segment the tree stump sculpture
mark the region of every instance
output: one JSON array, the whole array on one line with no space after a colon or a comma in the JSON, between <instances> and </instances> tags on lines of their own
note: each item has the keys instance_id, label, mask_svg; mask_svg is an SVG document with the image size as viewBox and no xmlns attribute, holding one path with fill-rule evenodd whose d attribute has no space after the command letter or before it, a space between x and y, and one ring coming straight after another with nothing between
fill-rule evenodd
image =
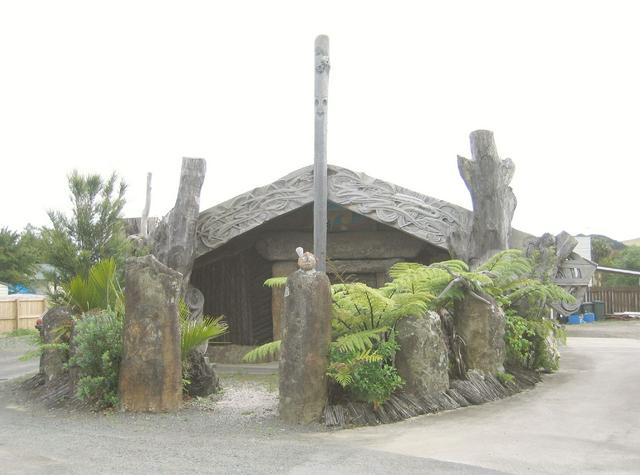
<instances>
[{"instance_id":1,"label":"tree stump sculpture","mask_svg":"<svg viewBox=\"0 0 640 475\"><path fill-rule=\"evenodd\" d=\"M450 235L448 244L452 255L467 262L472 269L476 268L492 256L502 250L508 249L511 230L511 222L516 206L516 198L509 184L515 172L515 166L511 159L502 160L498 155L492 131L478 130L470 134L472 161L458 155L458 165L459 171L471 195L473 207L473 215L470 228L463 228L455 231ZM464 299L456 303L454 313L456 330L465 342L462 354L466 368L492 374L503 370L505 351L504 335L505 329L505 316L501 309L488 297L482 300L468 294Z\"/></svg>"},{"instance_id":2,"label":"tree stump sculpture","mask_svg":"<svg viewBox=\"0 0 640 475\"><path fill-rule=\"evenodd\" d=\"M475 268L501 250L508 249L511 230L511 221L517 204L515 196L509 184L515 172L515 164L508 158L503 160L499 158L492 131L478 130L470 134L472 161L458 155L458 165L459 171L471 195L473 207L473 216L470 229L461 229L452 233L449 240L449 247L452 254L468 263L471 268Z\"/></svg>"}]
</instances>

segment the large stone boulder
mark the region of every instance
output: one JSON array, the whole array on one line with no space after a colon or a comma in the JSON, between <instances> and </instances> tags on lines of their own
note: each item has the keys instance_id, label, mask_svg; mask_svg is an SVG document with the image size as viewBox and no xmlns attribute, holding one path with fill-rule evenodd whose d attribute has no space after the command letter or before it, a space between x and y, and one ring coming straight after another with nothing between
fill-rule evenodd
<instances>
[{"instance_id":1,"label":"large stone boulder","mask_svg":"<svg viewBox=\"0 0 640 475\"><path fill-rule=\"evenodd\" d=\"M182 382L181 343L178 310L178 303L183 275L161 263L152 255L139 258L129 258L126 263L125 318L123 333L123 356L120 369L119 386L120 397L123 409L133 411L148 411L153 412L178 410L182 399Z\"/></svg>"},{"instance_id":2,"label":"large stone boulder","mask_svg":"<svg viewBox=\"0 0 640 475\"><path fill-rule=\"evenodd\" d=\"M396 326L397 338L400 348L395 357L395 364L400 376L405 380L405 391L416 394L433 394L449 389L449 364L448 351L445 343L441 325L440 316L434 312L429 312L422 317L408 317L400 319Z\"/></svg>"},{"instance_id":3,"label":"large stone boulder","mask_svg":"<svg viewBox=\"0 0 640 475\"><path fill-rule=\"evenodd\" d=\"M464 341L462 352L463 360L467 369L476 370L494 375L498 372L504 371L505 345L504 339L506 319L503 310L488 297L486 302L472 296L467 296L455 304L454 317L456 332Z\"/></svg>"},{"instance_id":4,"label":"large stone boulder","mask_svg":"<svg viewBox=\"0 0 640 475\"><path fill-rule=\"evenodd\" d=\"M289 275L284 294L284 309L282 323L282 336L279 381L279 410L281 418L287 423L303 424L320 421L328 397L327 380L326 372L328 365L328 349L331 338L331 305L330 282L325 273L312 270L306 271L301 269Z\"/></svg>"},{"instance_id":5,"label":"large stone boulder","mask_svg":"<svg viewBox=\"0 0 640 475\"><path fill-rule=\"evenodd\" d=\"M41 335L44 344L69 344L73 325L73 315L70 307L53 307L46 312L42 318L42 324ZM44 377L45 383L48 383L67 373L66 364L69 359L69 351L62 349L45 349L42 354L40 360L40 372Z\"/></svg>"}]
</instances>

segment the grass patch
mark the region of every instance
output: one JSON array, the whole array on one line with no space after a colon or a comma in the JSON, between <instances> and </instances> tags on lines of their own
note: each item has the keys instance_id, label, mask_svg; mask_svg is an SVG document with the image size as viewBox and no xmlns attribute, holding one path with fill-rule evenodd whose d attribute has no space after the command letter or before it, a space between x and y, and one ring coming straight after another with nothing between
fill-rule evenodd
<instances>
[{"instance_id":1,"label":"grass patch","mask_svg":"<svg viewBox=\"0 0 640 475\"><path fill-rule=\"evenodd\" d=\"M39 332L35 329L17 329L10 332L6 333L1 336L5 337L37 337L39 336Z\"/></svg>"}]
</instances>

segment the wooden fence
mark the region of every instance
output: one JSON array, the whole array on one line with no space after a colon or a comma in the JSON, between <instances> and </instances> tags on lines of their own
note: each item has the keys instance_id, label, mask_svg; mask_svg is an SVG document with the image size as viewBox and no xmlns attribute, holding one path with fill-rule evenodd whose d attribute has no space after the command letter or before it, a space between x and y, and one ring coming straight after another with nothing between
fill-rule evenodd
<instances>
[{"instance_id":1,"label":"wooden fence","mask_svg":"<svg viewBox=\"0 0 640 475\"><path fill-rule=\"evenodd\" d=\"M605 305L605 315L610 315L617 312L640 312L640 287L590 287L587 293L586 301L603 301Z\"/></svg>"},{"instance_id":2,"label":"wooden fence","mask_svg":"<svg viewBox=\"0 0 640 475\"><path fill-rule=\"evenodd\" d=\"M43 315L47 308L46 298L43 296L35 296L21 297L17 295L8 298L6 297L0 299L0 334L10 332L17 329L34 329L37 319Z\"/></svg>"}]
</instances>

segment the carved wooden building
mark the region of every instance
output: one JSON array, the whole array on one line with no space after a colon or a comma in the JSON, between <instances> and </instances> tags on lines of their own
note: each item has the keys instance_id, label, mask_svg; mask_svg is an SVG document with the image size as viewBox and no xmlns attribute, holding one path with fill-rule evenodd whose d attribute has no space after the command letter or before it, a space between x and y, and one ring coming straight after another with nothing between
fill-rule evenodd
<instances>
[{"instance_id":1,"label":"carved wooden building","mask_svg":"<svg viewBox=\"0 0 640 475\"><path fill-rule=\"evenodd\" d=\"M313 203L313 167L304 167L264 187L255 189L201 212L197 228L198 248L191 281L205 296L204 314L224 315L230 326L229 340L234 343L250 345L263 343L279 336L279 320L282 304L281 290L272 290L262 285L267 278L287 275L296 268L295 248L301 246L306 250L312 249ZM470 211L460 207L345 168L328 166L328 258L327 271L332 279L358 280L377 287L385 281L387 270L396 262L404 260L427 264L448 259L447 238L451 231L467 224L471 216ZM514 230L512 241L520 248L524 234Z\"/></svg>"}]
</instances>

